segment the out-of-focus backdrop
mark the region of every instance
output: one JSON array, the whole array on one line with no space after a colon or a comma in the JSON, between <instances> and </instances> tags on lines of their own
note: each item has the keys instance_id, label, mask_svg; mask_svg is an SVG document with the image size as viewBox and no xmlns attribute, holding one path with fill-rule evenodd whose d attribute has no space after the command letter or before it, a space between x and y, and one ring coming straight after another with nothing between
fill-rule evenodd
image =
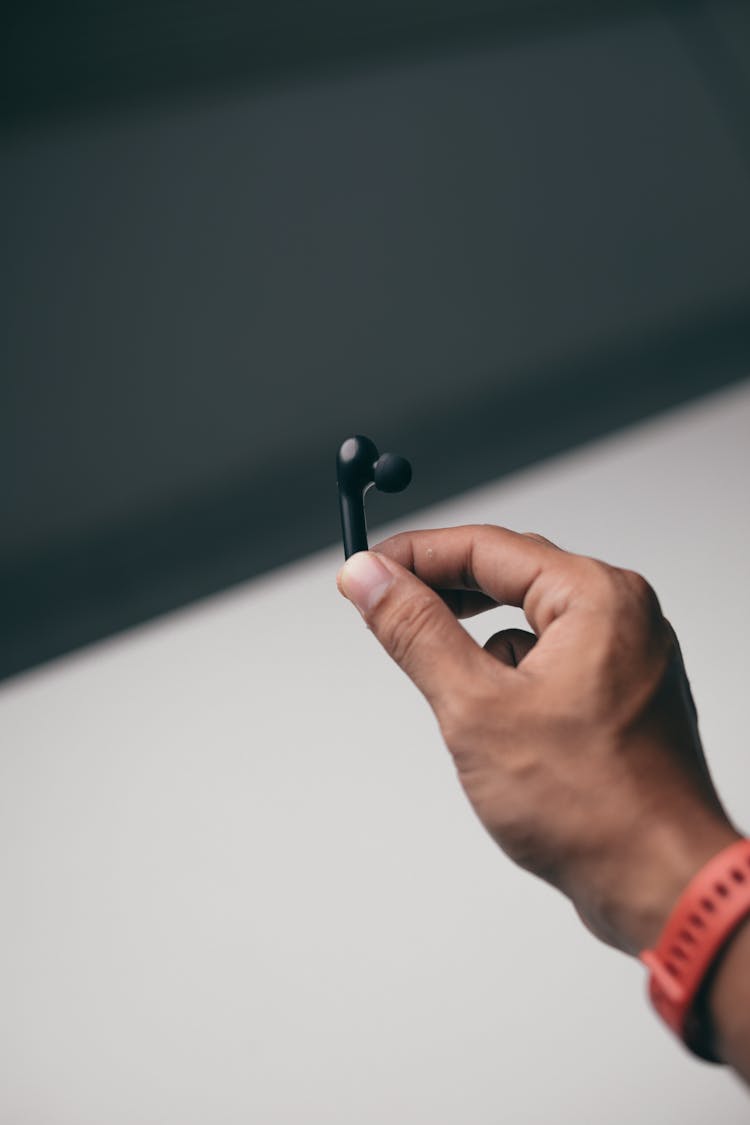
<instances>
[{"instance_id":1,"label":"out-of-focus backdrop","mask_svg":"<svg viewBox=\"0 0 750 1125\"><path fill-rule=\"evenodd\" d=\"M5 1125L385 1125L672 1125L747 1125L748 1094L725 1068L698 1062L680 1047L649 1008L642 966L594 941L563 896L510 864L479 826L463 796L427 705L336 591L333 578L341 559L338 545L0 685L0 1058L0 1120ZM750 386L745 384L409 516L394 529L492 521L542 530L563 545L633 567L649 576L680 635L714 779L736 824L750 830L747 731L748 556L747 481L750 477ZM469 623L480 641L517 620L516 611L502 610Z\"/></svg>"},{"instance_id":2,"label":"out-of-focus backdrop","mask_svg":"<svg viewBox=\"0 0 750 1125\"><path fill-rule=\"evenodd\" d=\"M396 2L246 4L6 4L0 44L1 317L0 447L0 1125L383 1125L644 1125L741 1125L748 1097L727 1071L689 1058L648 1009L641 967L592 940L561 895L512 867L479 828L460 793L430 711L333 586L341 556L333 465L337 443L357 430L414 459L415 481L404 495L368 499L377 530L488 521L531 530L648 575L681 638L712 770L731 817L750 831L746 730L750 444L750 10L746 3ZM467 624L480 641L519 616L505 609Z\"/></svg>"},{"instance_id":3,"label":"out-of-focus backdrop","mask_svg":"<svg viewBox=\"0 0 750 1125\"><path fill-rule=\"evenodd\" d=\"M388 517L421 507L750 372L750 7L743 1L661 4L621 0L369 1L359 6L328 0L259 3L40 1L5 5L0 43L1 342L0 371L0 674L7 675L332 543L338 533L332 466L336 445L353 430L413 456L415 485L381 511Z\"/></svg>"}]
</instances>

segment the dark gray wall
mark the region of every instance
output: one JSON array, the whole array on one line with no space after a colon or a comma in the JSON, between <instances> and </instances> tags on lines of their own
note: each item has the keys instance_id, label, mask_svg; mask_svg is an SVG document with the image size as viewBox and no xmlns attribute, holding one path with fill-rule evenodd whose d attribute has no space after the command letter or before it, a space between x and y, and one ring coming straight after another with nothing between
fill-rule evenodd
<instances>
[{"instance_id":1,"label":"dark gray wall","mask_svg":"<svg viewBox=\"0 0 750 1125\"><path fill-rule=\"evenodd\" d=\"M6 132L0 157L4 259L0 449L4 642L0 670L8 672L329 542L338 534L331 464L339 440L362 430L416 458L415 487L388 514L459 489L750 371L750 155L744 94L750 37L743 5L686 6L684 15L643 12L604 22L586 21L416 58L386 57L351 70L124 109L15 123Z\"/></svg>"}]
</instances>

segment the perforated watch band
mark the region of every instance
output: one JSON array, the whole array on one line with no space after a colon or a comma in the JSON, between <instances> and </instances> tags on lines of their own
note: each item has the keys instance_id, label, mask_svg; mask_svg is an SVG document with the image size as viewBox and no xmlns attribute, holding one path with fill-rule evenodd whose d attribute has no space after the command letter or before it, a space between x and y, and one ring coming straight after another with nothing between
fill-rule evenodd
<instances>
[{"instance_id":1,"label":"perforated watch band","mask_svg":"<svg viewBox=\"0 0 750 1125\"><path fill-rule=\"evenodd\" d=\"M692 1011L700 987L722 947L750 910L750 839L743 839L722 850L696 874L678 900L654 949L642 951L639 958L650 970L649 995L656 1010L677 1035L697 1054L704 1058L716 1061L701 1035Z\"/></svg>"}]
</instances>

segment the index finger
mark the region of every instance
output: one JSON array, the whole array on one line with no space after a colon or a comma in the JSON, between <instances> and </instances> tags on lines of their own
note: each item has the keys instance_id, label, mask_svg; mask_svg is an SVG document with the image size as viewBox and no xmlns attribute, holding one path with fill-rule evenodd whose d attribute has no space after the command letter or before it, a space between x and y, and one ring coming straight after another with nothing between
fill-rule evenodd
<instances>
[{"instance_id":1,"label":"index finger","mask_svg":"<svg viewBox=\"0 0 750 1125\"><path fill-rule=\"evenodd\" d=\"M510 605L522 607L533 628L542 628L563 611L567 604L579 557L565 552L538 537L531 537L501 527L489 525L468 525L458 527L402 533L385 540L371 550L386 555L410 570L429 586L437 589L479 592L498 605Z\"/></svg>"}]
</instances>

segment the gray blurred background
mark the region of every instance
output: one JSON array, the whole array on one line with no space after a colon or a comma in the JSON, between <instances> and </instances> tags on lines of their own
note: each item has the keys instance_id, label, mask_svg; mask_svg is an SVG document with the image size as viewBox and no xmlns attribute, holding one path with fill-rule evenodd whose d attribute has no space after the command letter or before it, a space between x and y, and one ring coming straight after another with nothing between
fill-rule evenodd
<instances>
[{"instance_id":1,"label":"gray blurred background","mask_svg":"<svg viewBox=\"0 0 750 1125\"><path fill-rule=\"evenodd\" d=\"M281 4L85 2L6 5L1 42L0 222L2 226L0 401L0 673L6 676L334 542L338 531L332 457L342 438L355 431L414 458L415 484L401 498L371 499L373 524L445 497L746 375L750 366L750 8L746 3L513 2L378 0L354 6L328 0Z\"/></svg>"},{"instance_id":2,"label":"gray blurred background","mask_svg":"<svg viewBox=\"0 0 750 1125\"><path fill-rule=\"evenodd\" d=\"M404 495L368 499L374 532L475 522L504 523L646 573L681 638L711 769L730 816L750 830L746 701L750 534L750 7L745 3L401 2L341 3L86 3L5 5L0 43L0 221L2 225L0 407L0 1125L699 1125L747 1121L747 1094L729 1072L692 1059L649 1011L642 967L591 939L565 898L506 862L467 808L428 707L334 589L341 557L333 464L338 442L357 430L414 459L415 481ZM520 616L505 608L467 623L479 641Z\"/></svg>"}]
</instances>

